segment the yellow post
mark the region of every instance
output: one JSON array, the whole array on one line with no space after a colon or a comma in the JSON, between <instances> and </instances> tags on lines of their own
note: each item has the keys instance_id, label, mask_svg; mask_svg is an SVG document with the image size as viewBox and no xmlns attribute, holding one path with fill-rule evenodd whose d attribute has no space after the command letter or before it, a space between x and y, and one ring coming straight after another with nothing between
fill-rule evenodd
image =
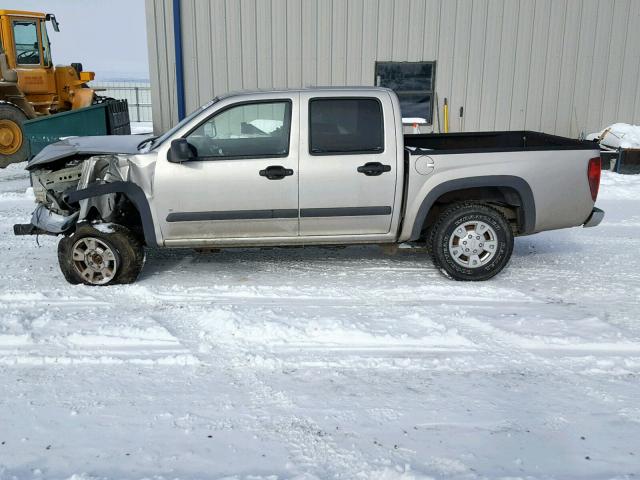
<instances>
[{"instance_id":1,"label":"yellow post","mask_svg":"<svg viewBox=\"0 0 640 480\"><path fill-rule=\"evenodd\" d=\"M446 97L444 100L444 108L443 106L444 114L444 133L448 133L449 131L449 111L447 99Z\"/></svg>"}]
</instances>

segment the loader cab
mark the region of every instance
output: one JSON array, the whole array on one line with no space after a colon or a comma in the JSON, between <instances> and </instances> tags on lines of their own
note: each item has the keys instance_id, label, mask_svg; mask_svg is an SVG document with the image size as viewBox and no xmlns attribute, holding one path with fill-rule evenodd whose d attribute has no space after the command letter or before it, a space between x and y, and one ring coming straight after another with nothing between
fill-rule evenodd
<instances>
[{"instance_id":1,"label":"loader cab","mask_svg":"<svg viewBox=\"0 0 640 480\"><path fill-rule=\"evenodd\" d=\"M21 67L33 65L48 68L53 67L50 49L50 44L45 21L38 19L16 19L12 21L12 30L14 38L15 54L15 59L16 67Z\"/></svg>"},{"instance_id":2,"label":"loader cab","mask_svg":"<svg viewBox=\"0 0 640 480\"><path fill-rule=\"evenodd\" d=\"M55 15L33 12L6 10L0 10L0 36L2 40L2 46L11 68L52 68L53 64L47 27L48 21L52 24L55 31L60 31Z\"/></svg>"},{"instance_id":3,"label":"loader cab","mask_svg":"<svg viewBox=\"0 0 640 480\"><path fill-rule=\"evenodd\" d=\"M13 44L14 50L10 57L13 61L11 67L16 68L33 66L48 69L53 69L53 62L51 52L51 45L47 29L48 21L52 24L54 31L59 32L59 25L54 14L49 14L29 13L33 17L23 16L16 16L16 18L10 18L10 29L13 36Z\"/></svg>"},{"instance_id":4,"label":"loader cab","mask_svg":"<svg viewBox=\"0 0 640 480\"><path fill-rule=\"evenodd\" d=\"M18 90L33 108L34 116L44 115L89 106L93 99L93 90L87 88L86 82L93 80L94 72L82 72L79 64L54 67L49 36L48 27L53 27L53 31L59 31L59 26L54 14L9 10L0 10L0 35L8 69L15 73Z\"/></svg>"},{"instance_id":5,"label":"loader cab","mask_svg":"<svg viewBox=\"0 0 640 480\"><path fill-rule=\"evenodd\" d=\"M35 96L35 98L29 98L37 112L42 113L50 106L56 93L56 81L46 23L47 16L43 13L0 10L0 29L3 48L9 68L16 72L18 88L27 97Z\"/></svg>"}]
</instances>

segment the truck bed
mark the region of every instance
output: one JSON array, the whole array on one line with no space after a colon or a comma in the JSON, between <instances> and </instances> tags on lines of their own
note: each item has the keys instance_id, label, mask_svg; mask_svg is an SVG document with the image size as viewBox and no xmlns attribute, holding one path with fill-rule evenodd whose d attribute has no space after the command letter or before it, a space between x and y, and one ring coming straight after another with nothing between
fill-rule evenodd
<instances>
[{"instance_id":1,"label":"truck bed","mask_svg":"<svg viewBox=\"0 0 640 480\"><path fill-rule=\"evenodd\" d=\"M470 153L475 152L480 153L489 152L551 150L592 150L597 148L593 142L577 140L533 131L503 131L499 132L476 132L437 134L404 134L404 146L412 151L427 151L431 154L452 153Z\"/></svg>"}]
</instances>

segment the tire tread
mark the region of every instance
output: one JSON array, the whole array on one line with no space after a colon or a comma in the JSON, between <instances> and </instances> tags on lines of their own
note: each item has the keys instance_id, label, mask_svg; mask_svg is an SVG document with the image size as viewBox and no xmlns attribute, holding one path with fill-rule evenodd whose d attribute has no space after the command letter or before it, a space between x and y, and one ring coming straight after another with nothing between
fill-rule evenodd
<instances>
[{"instance_id":1,"label":"tire tread","mask_svg":"<svg viewBox=\"0 0 640 480\"><path fill-rule=\"evenodd\" d=\"M454 203L441 212L436 221L428 230L427 243L433 263L444 275L451 279L463 281L478 281L487 280L498 274L507 264L512 253L513 247L513 233L508 221L502 212L488 204L480 202L468 201ZM489 272L474 272L470 275L466 275L449 268L440 256L437 241L437 237L447 224L463 210L475 211L478 213L492 216L501 223L506 237L507 250L503 260L497 268Z\"/></svg>"}]
</instances>

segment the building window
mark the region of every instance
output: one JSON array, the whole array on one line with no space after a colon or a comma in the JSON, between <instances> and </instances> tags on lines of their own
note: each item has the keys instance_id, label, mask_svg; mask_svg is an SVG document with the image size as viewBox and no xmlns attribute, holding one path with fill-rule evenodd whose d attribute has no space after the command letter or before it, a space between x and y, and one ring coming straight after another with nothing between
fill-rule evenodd
<instances>
[{"instance_id":1,"label":"building window","mask_svg":"<svg viewBox=\"0 0 640 480\"><path fill-rule=\"evenodd\" d=\"M392 89L399 96L402 118L424 118L428 124L433 124L433 102L434 94L435 62L376 62L376 85Z\"/></svg>"},{"instance_id":2,"label":"building window","mask_svg":"<svg viewBox=\"0 0 640 480\"><path fill-rule=\"evenodd\" d=\"M310 154L315 155L331 154L336 155L367 153L381 153L384 149L384 135L382 109L379 100L372 98L320 98L310 100L309 108L310 114Z\"/></svg>"}]
</instances>

